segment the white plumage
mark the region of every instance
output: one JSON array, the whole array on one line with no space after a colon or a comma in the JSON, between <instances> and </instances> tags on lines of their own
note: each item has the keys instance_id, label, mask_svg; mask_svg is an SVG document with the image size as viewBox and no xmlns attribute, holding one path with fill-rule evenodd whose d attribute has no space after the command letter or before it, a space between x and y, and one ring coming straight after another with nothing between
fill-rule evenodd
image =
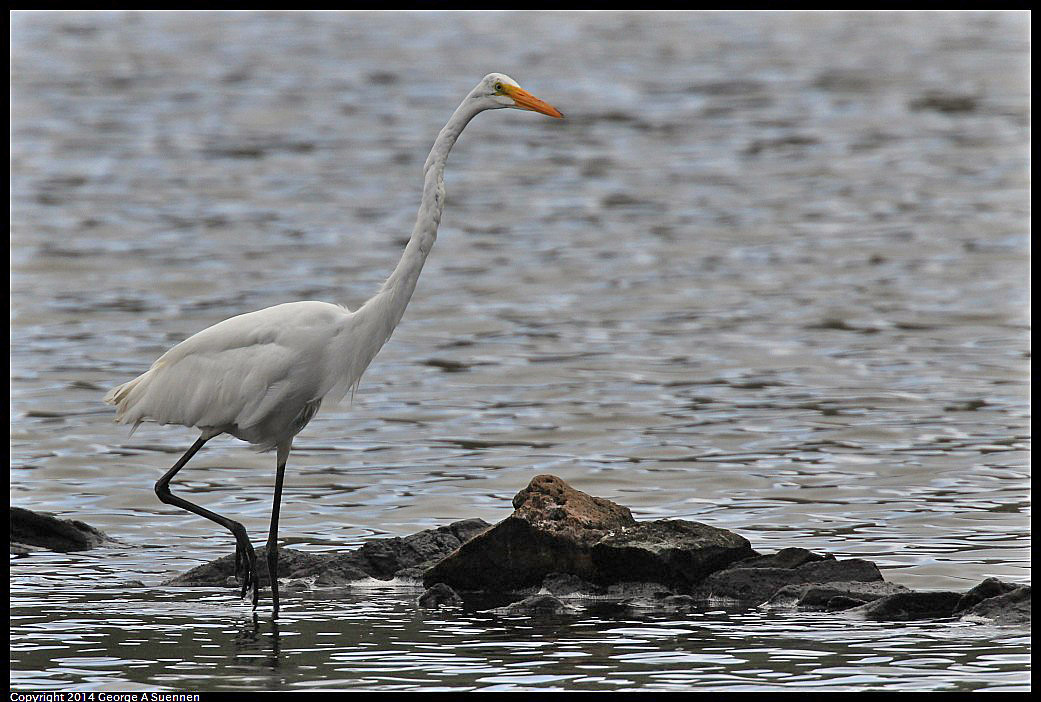
<instances>
[{"instance_id":1,"label":"white plumage","mask_svg":"<svg viewBox=\"0 0 1041 702\"><path fill-rule=\"evenodd\" d=\"M277 449L276 479L267 555L275 614L279 605L277 575L277 525L284 471L294 436L305 427L325 399L340 400L358 381L402 317L436 236L444 202L443 171L449 152L464 127L477 114L487 109L516 108L562 117L559 111L520 88L509 76L494 73L485 77L467 96L438 135L424 166L424 192L413 232L399 263L378 293L354 313L336 304L313 301L291 302L232 317L195 334L167 351L144 374L109 391L103 400L117 407L116 421L138 425L145 420L199 428L202 436L154 486L159 499L214 521L230 530L236 538L236 571L243 567L242 595L252 586L254 608L259 599L259 578L254 550L242 525L170 493L169 482L208 440L224 432L265 450Z\"/></svg>"}]
</instances>

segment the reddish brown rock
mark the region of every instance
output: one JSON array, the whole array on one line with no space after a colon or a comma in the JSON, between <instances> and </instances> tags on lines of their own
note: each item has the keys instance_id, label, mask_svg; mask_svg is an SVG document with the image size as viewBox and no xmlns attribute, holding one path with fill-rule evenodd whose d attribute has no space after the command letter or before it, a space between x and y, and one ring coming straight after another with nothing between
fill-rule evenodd
<instances>
[{"instance_id":1,"label":"reddish brown rock","mask_svg":"<svg viewBox=\"0 0 1041 702\"><path fill-rule=\"evenodd\" d=\"M607 534L636 524L629 510L606 499L593 497L571 487L555 476L539 475L513 499L515 510L510 517L469 541L425 573L423 582L428 586L443 582L459 590L509 592L536 585L549 573L568 573L593 581L596 573L591 554L592 546Z\"/></svg>"},{"instance_id":2,"label":"reddish brown rock","mask_svg":"<svg viewBox=\"0 0 1041 702\"><path fill-rule=\"evenodd\" d=\"M517 493L513 500L515 511L512 516L527 522L535 528L553 533L582 544L592 545L607 533L637 525L629 509L604 498L594 497L573 488L558 477L550 475L539 475L532 479L528 486Z\"/></svg>"},{"instance_id":3,"label":"reddish brown rock","mask_svg":"<svg viewBox=\"0 0 1041 702\"><path fill-rule=\"evenodd\" d=\"M663 520L638 524L627 508L605 499L594 497L571 487L555 476L539 475L514 498L515 513L491 529L464 544L461 548L426 572L423 582L429 586L441 582L463 591L512 592L539 585L548 574L568 574L599 585L641 580L688 588L712 572L735 561L757 555L746 540L728 531L684 520Z\"/></svg>"}]
</instances>

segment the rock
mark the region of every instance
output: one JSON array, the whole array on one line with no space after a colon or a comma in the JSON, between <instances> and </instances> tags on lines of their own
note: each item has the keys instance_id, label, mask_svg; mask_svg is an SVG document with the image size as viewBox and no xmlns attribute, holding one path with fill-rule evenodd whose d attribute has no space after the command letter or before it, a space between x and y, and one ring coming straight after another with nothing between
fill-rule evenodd
<instances>
[{"instance_id":1,"label":"rock","mask_svg":"<svg viewBox=\"0 0 1041 702\"><path fill-rule=\"evenodd\" d=\"M746 540L731 532L695 522L675 520L636 523L629 510L606 499L592 497L571 487L555 476L540 475L514 498L515 511L511 516L470 541L424 574L425 585L443 582L461 590L495 592L517 592L539 584L551 573L567 574L600 587L626 581L649 581L688 589L710 573L733 562L756 555Z\"/></svg>"},{"instance_id":2,"label":"rock","mask_svg":"<svg viewBox=\"0 0 1041 702\"><path fill-rule=\"evenodd\" d=\"M1007 626L1030 626L1031 620L1031 587L1027 585L1018 587L1003 594L985 599L967 609L960 612L961 618L967 621L981 621L992 624Z\"/></svg>"},{"instance_id":3,"label":"rock","mask_svg":"<svg viewBox=\"0 0 1041 702\"><path fill-rule=\"evenodd\" d=\"M833 558L821 557L817 560L797 559L790 560L786 557L782 562L802 562L795 568L774 567L754 567L758 564L780 562L776 560L749 560L710 575L695 589L694 594L706 600L723 600L749 604L759 604L769 601L783 586L837 582L882 582L883 578L875 563L860 559L837 560Z\"/></svg>"},{"instance_id":4,"label":"rock","mask_svg":"<svg viewBox=\"0 0 1041 702\"><path fill-rule=\"evenodd\" d=\"M596 581L603 584L628 581L657 582L683 590L688 590L714 572L723 569L735 562L756 555L746 539L730 531L684 520L659 520L639 524L604 537L593 546L592 555Z\"/></svg>"},{"instance_id":5,"label":"rock","mask_svg":"<svg viewBox=\"0 0 1041 702\"><path fill-rule=\"evenodd\" d=\"M469 538L491 526L479 518L456 522L447 526L422 531L404 538L397 537L371 541L357 549L340 554L314 554L287 548L279 548L279 578L302 579L314 578L314 584L319 587L342 586L354 582L371 578L389 580L398 577L414 577L456 549ZM234 569L234 554L200 566L166 581L164 585L187 586L239 586ZM266 548L262 547L256 550L260 583L262 587L270 584L266 561Z\"/></svg>"},{"instance_id":6,"label":"rock","mask_svg":"<svg viewBox=\"0 0 1041 702\"><path fill-rule=\"evenodd\" d=\"M436 608L442 606L457 606L462 604L462 599L453 589L443 583L438 583L424 592L417 600L418 606L422 608Z\"/></svg>"},{"instance_id":7,"label":"rock","mask_svg":"<svg viewBox=\"0 0 1041 702\"><path fill-rule=\"evenodd\" d=\"M910 591L898 593L884 597L847 611L856 616L875 621L904 621L952 617L956 606L962 597L961 593L945 591L936 591L920 592Z\"/></svg>"},{"instance_id":8,"label":"rock","mask_svg":"<svg viewBox=\"0 0 1041 702\"><path fill-rule=\"evenodd\" d=\"M779 589L766 603L768 607L796 607L801 609L836 610L848 609L889 595L911 591L903 585L881 581L863 582L832 582L820 584L809 584L787 585Z\"/></svg>"},{"instance_id":9,"label":"rock","mask_svg":"<svg viewBox=\"0 0 1041 702\"><path fill-rule=\"evenodd\" d=\"M50 515L12 506L10 510L10 531L11 553L23 556L35 547L64 552L88 550L112 540L102 532L78 520L65 520Z\"/></svg>"},{"instance_id":10,"label":"rock","mask_svg":"<svg viewBox=\"0 0 1041 702\"><path fill-rule=\"evenodd\" d=\"M696 608L698 603L696 599L689 595L671 595L661 599L659 603L661 607L668 610L687 611Z\"/></svg>"},{"instance_id":11,"label":"rock","mask_svg":"<svg viewBox=\"0 0 1041 702\"><path fill-rule=\"evenodd\" d=\"M555 475L538 475L513 498L514 517L524 520L536 527L559 534L579 543L592 544L608 532L636 525L629 509L603 498L594 497L573 488Z\"/></svg>"},{"instance_id":12,"label":"rock","mask_svg":"<svg viewBox=\"0 0 1041 702\"><path fill-rule=\"evenodd\" d=\"M454 553L438 563L424 574L424 584L446 583L460 590L500 592L514 592L540 583L546 575L556 572L567 573L595 582L597 572L591 556L592 546L607 534L636 524L628 509L602 498L595 498L572 488L555 476L540 475L516 495L513 502L515 510L511 516L466 543Z\"/></svg>"},{"instance_id":13,"label":"rock","mask_svg":"<svg viewBox=\"0 0 1041 702\"><path fill-rule=\"evenodd\" d=\"M954 609L954 614L971 608L987 599L1006 594L1021 587L1020 585L1004 582L996 578L987 578L979 584L968 591L957 604Z\"/></svg>"},{"instance_id":14,"label":"rock","mask_svg":"<svg viewBox=\"0 0 1041 702\"><path fill-rule=\"evenodd\" d=\"M164 586L222 586L235 588L242 586L235 571L235 558L232 554L196 567L188 571L163 582ZM279 548L279 578L306 578L318 570L327 557L320 554L314 554L287 548ZM270 586L270 581L266 558L266 546L256 550L259 581L262 587Z\"/></svg>"},{"instance_id":15,"label":"rock","mask_svg":"<svg viewBox=\"0 0 1041 702\"><path fill-rule=\"evenodd\" d=\"M1030 626L1030 587L989 578L967 592L917 592L884 580L876 564L857 558L841 560L794 546L771 554L757 554L746 539L727 530L680 519L637 522L626 507L576 490L555 476L539 475L514 497L514 513L493 527L481 520L465 520L405 537L372 540L357 549L339 554L316 554L280 549L279 573L289 591L316 586L341 586L364 579L421 579L428 588L416 601L419 607L461 606L464 592L471 607L483 599L488 606L519 597L523 599L490 611L505 615L577 612L576 599L599 616L628 616L636 609L650 609L676 614L690 612L707 603L799 608L804 610L847 611L854 616L885 622L961 616L966 620ZM165 582L169 585L240 585L234 570L234 556L229 555ZM261 585L269 587L264 548L257 551Z\"/></svg>"},{"instance_id":16,"label":"rock","mask_svg":"<svg viewBox=\"0 0 1041 702\"><path fill-rule=\"evenodd\" d=\"M335 555L326 567L333 572L363 572L368 577L387 581L396 577L419 579L426 569L457 549L465 542L489 528L489 524L479 519L469 519L452 523L446 527L424 530L403 538L397 537L369 541L358 549L342 554Z\"/></svg>"},{"instance_id":17,"label":"rock","mask_svg":"<svg viewBox=\"0 0 1041 702\"><path fill-rule=\"evenodd\" d=\"M798 547L789 547L772 554L762 555L758 554L734 564L733 567L752 568L776 568L791 569L796 568L806 563L832 559L834 557L815 554L806 549Z\"/></svg>"},{"instance_id":18,"label":"rock","mask_svg":"<svg viewBox=\"0 0 1041 702\"><path fill-rule=\"evenodd\" d=\"M537 594L550 594L562 597L593 597L605 594L604 588L588 582L572 574L562 573L551 573L543 579L540 590Z\"/></svg>"},{"instance_id":19,"label":"rock","mask_svg":"<svg viewBox=\"0 0 1041 702\"><path fill-rule=\"evenodd\" d=\"M509 605L491 610L494 614L565 614L579 612L578 608L569 605L553 595L540 594L531 596Z\"/></svg>"}]
</instances>

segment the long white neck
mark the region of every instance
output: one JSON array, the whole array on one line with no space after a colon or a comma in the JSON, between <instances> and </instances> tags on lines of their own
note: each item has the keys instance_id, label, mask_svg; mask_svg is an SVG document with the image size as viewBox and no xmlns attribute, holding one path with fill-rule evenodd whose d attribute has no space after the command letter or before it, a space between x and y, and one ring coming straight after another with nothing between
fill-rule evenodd
<instances>
[{"instance_id":1,"label":"long white neck","mask_svg":"<svg viewBox=\"0 0 1041 702\"><path fill-rule=\"evenodd\" d=\"M477 106L469 96L456 110L436 139L424 166L424 184L421 203L411 237L399 262L378 293L364 304L355 314L372 344L364 355L366 366L389 338L402 316L410 300L425 261L435 241L444 205L445 192L443 178L447 158L459 135L472 118L486 107Z\"/></svg>"}]
</instances>

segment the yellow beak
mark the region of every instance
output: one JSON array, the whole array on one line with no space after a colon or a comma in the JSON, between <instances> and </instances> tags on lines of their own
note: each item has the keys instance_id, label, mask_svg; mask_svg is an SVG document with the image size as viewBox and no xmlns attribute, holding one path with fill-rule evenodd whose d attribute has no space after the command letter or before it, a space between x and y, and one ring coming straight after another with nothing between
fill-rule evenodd
<instances>
[{"instance_id":1,"label":"yellow beak","mask_svg":"<svg viewBox=\"0 0 1041 702\"><path fill-rule=\"evenodd\" d=\"M508 96L513 99L517 108L534 111L556 118L563 118L563 114L553 106L522 89L511 85L504 85L502 90Z\"/></svg>"}]
</instances>

